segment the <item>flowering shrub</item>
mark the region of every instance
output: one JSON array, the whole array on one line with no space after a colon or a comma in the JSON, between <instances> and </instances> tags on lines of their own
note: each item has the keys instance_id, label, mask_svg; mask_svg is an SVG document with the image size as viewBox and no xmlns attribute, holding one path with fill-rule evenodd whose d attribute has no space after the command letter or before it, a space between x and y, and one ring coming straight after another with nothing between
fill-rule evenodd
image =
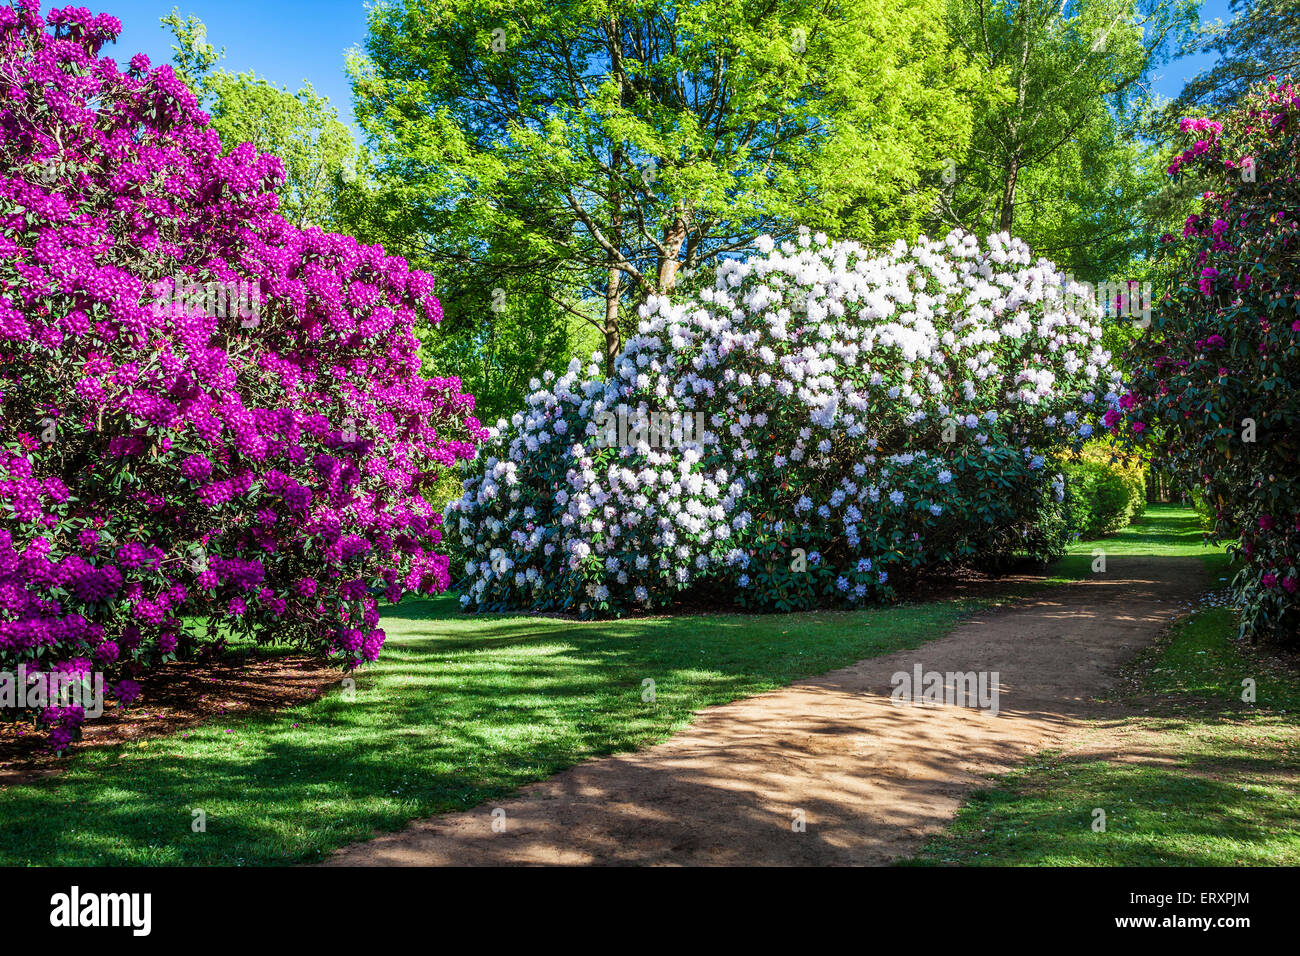
<instances>
[{"instance_id":1,"label":"flowering shrub","mask_svg":"<svg viewBox=\"0 0 1300 956\"><path fill-rule=\"evenodd\" d=\"M428 275L351 238L291 227L276 212L280 162L245 145L222 158L216 133L171 69L135 55L126 72L96 52L121 29L115 18L68 7L41 19L37 0L0 6L0 580L0 671L106 673L120 702L134 698L145 669L176 656L179 641L197 633L234 632L309 648L350 668L375 658L383 642L376 599L445 589L449 559L438 551L442 522L420 495L445 468L473 455L483 434L456 379L422 379L413 328L417 316L441 317ZM67 746L83 712L51 704L36 717L54 725L55 747Z\"/></svg>"},{"instance_id":2,"label":"flowering shrub","mask_svg":"<svg viewBox=\"0 0 1300 956\"><path fill-rule=\"evenodd\" d=\"M574 362L565 375L536 384L526 409L500 425L489 453L446 512L466 556L462 603L471 609L560 609L600 615L665 604L686 589L748 607L781 610L829 603L849 607L892 597L897 583L925 568L1025 546L1044 499L1059 503L1065 488L1049 457L1053 449L1088 437L1117 377L1100 342L1100 315L1081 289L1005 234L982 243L958 232L941 242L898 243L884 255L803 233L797 242L760 241L761 256L721 264L715 286L681 303L653 297L607 382Z\"/></svg>"},{"instance_id":3,"label":"flowering shrub","mask_svg":"<svg viewBox=\"0 0 1300 956\"><path fill-rule=\"evenodd\" d=\"M1300 448L1300 390L1300 288L1296 285L1300 262L1300 170L1296 138L1300 128L1300 88L1290 82L1269 81L1219 120L1184 119L1181 127L1192 143L1168 168L1172 176L1194 176L1205 186L1199 211L1187 219L1181 237L1165 235L1165 265L1175 277L1138 352L1131 394L1124 396L1127 429L1147 438L1179 480L1214 512L1213 534L1246 562L1232 584L1243 609L1243 634L1295 638L1300 629Z\"/></svg>"}]
</instances>

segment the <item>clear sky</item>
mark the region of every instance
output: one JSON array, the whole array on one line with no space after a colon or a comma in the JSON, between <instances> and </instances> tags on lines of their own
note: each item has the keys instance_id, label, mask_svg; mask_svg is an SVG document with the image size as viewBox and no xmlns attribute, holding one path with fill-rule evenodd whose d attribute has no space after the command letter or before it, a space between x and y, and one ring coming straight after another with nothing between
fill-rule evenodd
<instances>
[{"instance_id":1,"label":"clear sky","mask_svg":"<svg viewBox=\"0 0 1300 956\"><path fill-rule=\"evenodd\" d=\"M225 68L233 72L251 71L295 92L308 80L318 92L328 97L346 123L353 125L350 87L344 69L344 52L365 39L366 11L362 0L67 0L99 12L107 12L122 21L123 29L116 46L102 52L124 64L136 52L145 52L155 65L171 60L172 34L160 25L159 20L177 7L182 17L197 15L208 27L208 40L216 49L226 48ZM55 4L42 0L45 10Z\"/></svg>"},{"instance_id":2,"label":"clear sky","mask_svg":"<svg viewBox=\"0 0 1300 956\"><path fill-rule=\"evenodd\" d=\"M1215 58L1214 53L1189 56L1165 65L1156 71L1153 91L1169 98L1175 98L1181 91L1186 82L1213 65ZM1214 22L1217 18L1227 24L1232 18L1230 0L1204 0L1200 13L1202 23Z\"/></svg>"},{"instance_id":3,"label":"clear sky","mask_svg":"<svg viewBox=\"0 0 1300 956\"><path fill-rule=\"evenodd\" d=\"M109 12L123 21L123 31L116 48L104 51L124 63L136 52L144 51L155 64L170 60L170 34L159 25L159 19L178 6L182 17L195 13L207 25L209 43L226 49L225 67L234 72L253 70L279 85L296 91L306 79L335 105L344 121L353 126L350 89L343 67L345 50L364 41L367 14L362 0L76 0L96 11ZM1180 92L1184 82L1214 62L1212 54L1184 58L1158 70L1153 90L1171 99ZM1229 0L1204 0L1202 20L1230 19Z\"/></svg>"}]
</instances>

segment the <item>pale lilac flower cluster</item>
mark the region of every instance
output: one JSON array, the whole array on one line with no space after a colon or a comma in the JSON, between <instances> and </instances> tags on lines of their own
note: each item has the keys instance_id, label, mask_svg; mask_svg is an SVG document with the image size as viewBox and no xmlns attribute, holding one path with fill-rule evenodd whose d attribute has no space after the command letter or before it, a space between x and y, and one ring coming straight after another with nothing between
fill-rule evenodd
<instances>
[{"instance_id":1,"label":"pale lilac flower cluster","mask_svg":"<svg viewBox=\"0 0 1300 956\"><path fill-rule=\"evenodd\" d=\"M504 422L446 514L466 557L462 604L479 609L528 608L604 613L667 602L686 588L720 589L747 606L804 606L826 599L856 604L892 594L890 574L968 558L1027 515L1030 504L1055 490L1046 464L1052 449L1083 440L1099 413L1114 405L1117 374L1101 344L1101 315L1063 274L1004 233L982 242L956 231L941 241L898 242L884 254L802 233L796 241L759 240L759 256L722 263L714 286L684 302L652 297L608 380L577 362L533 393L508 425ZM598 423L613 410L637 419L705 412L706 432L690 441L608 447ZM804 569L798 555L812 552L820 559Z\"/></svg>"}]
</instances>

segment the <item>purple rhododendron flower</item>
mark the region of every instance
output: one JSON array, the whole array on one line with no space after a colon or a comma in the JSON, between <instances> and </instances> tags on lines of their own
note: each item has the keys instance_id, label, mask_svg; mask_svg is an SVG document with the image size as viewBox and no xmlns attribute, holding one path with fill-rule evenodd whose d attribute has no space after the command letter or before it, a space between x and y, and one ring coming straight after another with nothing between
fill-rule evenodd
<instances>
[{"instance_id":1,"label":"purple rhododendron flower","mask_svg":"<svg viewBox=\"0 0 1300 956\"><path fill-rule=\"evenodd\" d=\"M108 673L123 704L139 696L139 679L176 648L179 629L207 618L245 633L296 634L347 669L374 658L383 639L370 630L346 649L337 639L349 613L339 582L380 580L401 590L446 588L449 578L440 520L420 492L459 461L473 457L486 436L458 379L421 376L417 325L441 320L432 279L377 246L288 222L277 210L284 163L245 144L225 150L191 91L171 69L136 53L125 68L99 53L121 30L117 19L71 6L42 17L37 0L0 4L0 272L0 397L17 384L39 404L35 427L29 403L0 402L0 507L0 669L11 669L41 647L49 660L93 662ZM64 746L76 735L65 720L51 731ZM242 303L238 309L208 307L213 296ZM247 321L253 304L276 323Z\"/></svg>"}]
</instances>

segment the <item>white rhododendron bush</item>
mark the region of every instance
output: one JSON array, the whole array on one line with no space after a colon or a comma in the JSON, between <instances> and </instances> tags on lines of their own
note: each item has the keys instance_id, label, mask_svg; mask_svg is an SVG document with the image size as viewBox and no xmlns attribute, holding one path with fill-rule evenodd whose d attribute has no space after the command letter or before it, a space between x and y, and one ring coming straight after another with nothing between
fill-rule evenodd
<instances>
[{"instance_id":1,"label":"white rhododendron bush","mask_svg":"<svg viewBox=\"0 0 1300 956\"><path fill-rule=\"evenodd\" d=\"M926 569L1020 551L1047 557L1063 544L1059 507L1064 481L1052 466L1052 452L1082 442L1116 399L1110 357L1101 347L1101 315L1085 291L1017 240L952 233L944 241L899 242L885 254L807 234L778 246L765 238L756 257L721 264L714 287L683 301L652 297L609 379L575 361L560 378L548 375L509 424L501 422L448 511L448 524L463 546L462 604L473 610L559 610L599 616L664 605L683 597L764 609L852 606L889 599Z\"/></svg>"}]
</instances>

